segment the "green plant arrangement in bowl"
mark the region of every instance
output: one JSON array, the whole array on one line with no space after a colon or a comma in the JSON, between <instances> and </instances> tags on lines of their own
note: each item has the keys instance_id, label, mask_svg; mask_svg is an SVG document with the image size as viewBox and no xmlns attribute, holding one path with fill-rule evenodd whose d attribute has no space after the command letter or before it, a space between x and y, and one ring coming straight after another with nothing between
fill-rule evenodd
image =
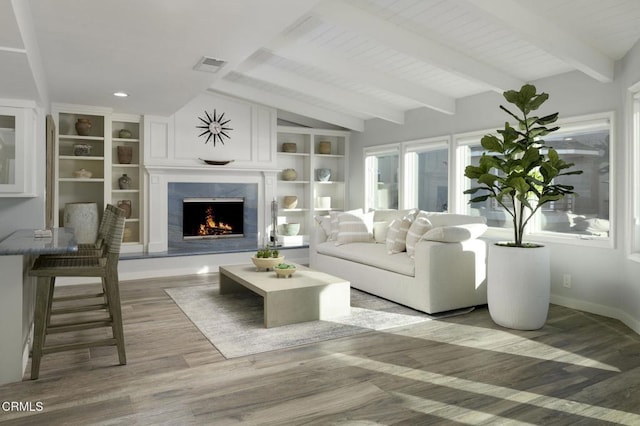
<instances>
[{"instance_id":1,"label":"green plant arrangement in bowl","mask_svg":"<svg viewBox=\"0 0 640 426\"><path fill-rule=\"evenodd\" d=\"M514 240L490 245L488 253L487 286L487 297L490 315L497 324L510 328L525 330L534 330L542 327L546 321L550 296L550 248L541 244L523 242L526 226L538 210L547 203L560 200L566 195L574 194L574 186L558 183L558 177L581 174L580 170L570 170L575 164L561 160L557 151L545 144L543 137L560 128L556 126L548 127L558 120L558 112L540 117L532 113L540 108L549 97L548 93L538 93L535 86L526 83L519 91L510 90L503 93L504 99L519 110L518 115L500 104L501 109L517 122L516 128L506 121L503 129L497 130L498 136L489 134L480 139L484 151L477 166L470 165L465 168L465 176L479 184L463 192L472 196L468 203L479 203L493 198L512 220Z\"/></svg>"},{"instance_id":2,"label":"green plant arrangement in bowl","mask_svg":"<svg viewBox=\"0 0 640 426\"><path fill-rule=\"evenodd\" d=\"M284 256L280 256L280 252L276 249L272 249L267 246L266 245L263 249L259 249L254 256L251 257L253 263L256 267L258 271L261 270L265 270L267 271L273 269L277 265L284 261Z\"/></svg>"},{"instance_id":3,"label":"green plant arrangement in bowl","mask_svg":"<svg viewBox=\"0 0 640 426\"><path fill-rule=\"evenodd\" d=\"M284 277L285 278L289 278L294 274L296 270L296 266L292 264L280 263L274 267L274 271L275 271L278 278Z\"/></svg>"}]
</instances>

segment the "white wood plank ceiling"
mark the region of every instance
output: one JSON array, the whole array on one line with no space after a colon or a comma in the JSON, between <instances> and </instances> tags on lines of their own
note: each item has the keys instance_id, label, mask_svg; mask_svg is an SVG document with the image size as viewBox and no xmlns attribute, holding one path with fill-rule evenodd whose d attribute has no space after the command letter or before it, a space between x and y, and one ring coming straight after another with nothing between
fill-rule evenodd
<instances>
[{"instance_id":1,"label":"white wood plank ceiling","mask_svg":"<svg viewBox=\"0 0 640 426\"><path fill-rule=\"evenodd\" d=\"M449 114L455 113L455 99L491 90L500 91L515 88L526 82L571 71L578 70L603 83L614 80L614 62L624 56L640 37L640 1L608 0L324 0L236 68L232 74L215 82L211 89L256 100L287 110L358 130L363 129L363 121L375 117L402 124L406 110L425 107ZM326 109L326 115L317 113Z\"/></svg>"},{"instance_id":2,"label":"white wood plank ceiling","mask_svg":"<svg viewBox=\"0 0 640 426\"><path fill-rule=\"evenodd\" d=\"M402 125L406 111L425 107L447 114L455 114L457 99L487 91L501 92L534 80L576 70L602 83L616 79L614 65L640 40L640 0L132 0L0 0L0 98L36 98L42 102L62 102L111 107L122 112L170 115L200 93L211 90L275 107L290 116L296 114L350 129L362 130L366 119L378 118ZM215 74L194 71L193 66L204 55L226 60L226 64ZM112 92L125 89L132 95L126 100L113 99Z\"/></svg>"}]
</instances>

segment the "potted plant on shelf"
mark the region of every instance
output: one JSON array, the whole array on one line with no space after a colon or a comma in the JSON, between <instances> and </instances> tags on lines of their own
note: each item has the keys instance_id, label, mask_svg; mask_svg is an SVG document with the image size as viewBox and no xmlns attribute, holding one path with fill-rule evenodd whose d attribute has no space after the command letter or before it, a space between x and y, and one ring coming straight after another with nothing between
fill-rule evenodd
<instances>
[{"instance_id":1,"label":"potted plant on shelf","mask_svg":"<svg viewBox=\"0 0 640 426\"><path fill-rule=\"evenodd\" d=\"M492 318L497 324L514 329L531 330L541 328L547 319L550 289L550 251L548 247L535 243L524 243L525 228L536 212L547 203L560 200L566 195L574 193L573 186L556 183L556 177L583 173L578 170L569 170L575 165L561 160L556 150L545 145L543 138L560 127L548 127L558 120L558 112L541 117L532 114L549 98L548 93L538 93L535 86L526 83L519 91L513 90L506 91L503 95L507 102L516 106L520 113L516 114L500 104L500 108L518 122L515 128L506 121L504 129L497 130L499 136L485 134L480 143L485 150L477 166L470 165L465 168L465 176L479 184L463 192L472 195L469 204L493 199L502 206L513 224L514 241L498 243L489 246L487 284L489 310Z\"/></svg>"}]
</instances>

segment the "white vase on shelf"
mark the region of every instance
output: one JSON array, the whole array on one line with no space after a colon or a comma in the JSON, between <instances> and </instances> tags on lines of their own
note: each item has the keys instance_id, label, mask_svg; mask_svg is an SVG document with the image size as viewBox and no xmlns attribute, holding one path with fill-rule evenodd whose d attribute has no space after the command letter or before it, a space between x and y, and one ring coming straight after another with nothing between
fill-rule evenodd
<instances>
[{"instance_id":1,"label":"white vase on shelf","mask_svg":"<svg viewBox=\"0 0 640 426\"><path fill-rule=\"evenodd\" d=\"M76 239L79 244L92 243L96 241L99 222L99 213L97 203L93 202L80 202L76 203L68 203L65 205L63 222L64 226L73 228Z\"/></svg>"}]
</instances>

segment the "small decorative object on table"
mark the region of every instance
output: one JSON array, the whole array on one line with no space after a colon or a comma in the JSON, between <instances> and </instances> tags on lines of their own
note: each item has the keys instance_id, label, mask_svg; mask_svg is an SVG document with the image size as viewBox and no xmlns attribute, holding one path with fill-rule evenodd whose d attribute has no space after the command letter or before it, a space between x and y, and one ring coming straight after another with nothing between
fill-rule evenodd
<instances>
[{"instance_id":1,"label":"small decorative object on table","mask_svg":"<svg viewBox=\"0 0 640 426\"><path fill-rule=\"evenodd\" d=\"M323 182L327 182L330 180L331 176L331 169L327 168L318 168L320 169L316 169L316 177L318 181Z\"/></svg>"},{"instance_id":2,"label":"small decorative object on table","mask_svg":"<svg viewBox=\"0 0 640 426\"><path fill-rule=\"evenodd\" d=\"M297 174L296 170L291 168L288 168L283 170L281 176L282 176L282 180L287 181L295 181L297 178Z\"/></svg>"},{"instance_id":3,"label":"small decorative object on table","mask_svg":"<svg viewBox=\"0 0 640 426\"><path fill-rule=\"evenodd\" d=\"M131 178L127 176L126 172L125 174L122 175L118 180L119 189L129 189L131 184Z\"/></svg>"},{"instance_id":4,"label":"small decorative object on table","mask_svg":"<svg viewBox=\"0 0 640 426\"><path fill-rule=\"evenodd\" d=\"M77 144L75 145L74 146L74 155L77 156L89 156L90 154L91 149L91 145L85 144Z\"/></svg>"},{"instance_id":5,"label":"small decorative object on table","mask_svg":"<svg viewBox=\"0 0 640 426\"><path fill-rule=\"evenodd\" d=\"M89 136L91 130L92 124L89 119L83 118L78 118L76 124L75 122L75 127L76 131L79 136Z\"/></svg>"},{"instance_id":6,"label":"small decorative object on table","mask_svg":"<svg viewBox=\"0 0 640 426\"><path fill-rule=\"evenodd\" d=\"M265 248L258 250L256 254L251 258L258 271L262 269L267 271L273 269L277 265L284 261L284 256L280 256L278 249L271 249L266 245Z\"/></svg>"},{"instance_id":7,"label":"small decorative object on table","mask_svg":"<svg viewBox=\"0 0 640 426\"><path fill-rule=\"evenodd\" d=\"M118 137L123 139L127 139L132 138L132 134L130 130L126 129L121 129L118 134Z\"/></svg>"},{"instance_id":8,"label":"small decorative object on table","mask_svg":"<svg viewBox=\"0 0 640 426\"><path fill-rule=\"evenodd\" d=\"M274 267L274 271L275 271L278 278L284 277L285 278L289 278L294 274L296 270L296 266L292 264L280 263Z\"/></svg>"},{"instance_id":9,"label":"small decorative object on table","mask_svg":"<svg viewBox=\"0 0 640 426\"><path fill-rule=\"evenodd\" d=\"M118 162L121 164L130 164L132 160L133 150L133 148L129 146L117 146L117 154Z\"/></svg>"},{"instance_id":10,"label":"small decorative object on table","mask_svg":"<svg viewBox=\"0 0 640 426\"><path fill-rule=\"evenodd\" d=\"M286 142L282 144L282 152L289 153L296 153L297 151L297 144L295 143L290 142Z\"/></svg>"}]
</instances>

